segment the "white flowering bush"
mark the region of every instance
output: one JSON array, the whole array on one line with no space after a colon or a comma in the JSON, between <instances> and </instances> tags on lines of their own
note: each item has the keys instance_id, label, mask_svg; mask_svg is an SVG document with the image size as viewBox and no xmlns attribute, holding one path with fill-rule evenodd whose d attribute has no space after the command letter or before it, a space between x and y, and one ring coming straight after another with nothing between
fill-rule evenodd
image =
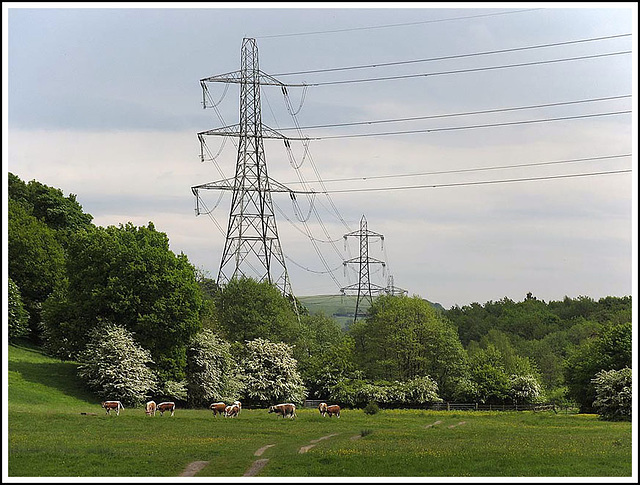
<instances>
[{"instance_id":1,"label":"white flowering bush","mask_svg":"<svg viewBox=\"0 0 640 485\"><path fill-rule=\"evenodd\" d=\"M219 401L230 402L238 399L240 390L240 384L237 377L237 367L230 350L230 344L219 337L210 329L204 329L192 339L187 349L187 377L186 381L188 400L191 406L206 406L212 401Z\"/></svg>"},{"instance_id":2,"label":"white flowering bush","mask_svg":"<svg viewBox=\"0 0 640 485\"><path fill-rule=\"evenodd\" d=\"M509 388L508 393L515 403L520 404L533 403L538 402L542 392L541 385L535 377L531 375L522 375L512 374L509 379Z\"/></svg>"},{"instance_id":3,"label":"white flowering bush","mask_svg":"<svg viewBox=\"0 0 640 485\"><path fill-rule=\"evenodd\" d=\"M102 399L119 400L126 404L135 405L145 402L151 395L156 385L156 376L147 365L153 363L150 353L137 344L131 332L112 323L106 323L95 328L90 332L88 344L78 355L78 376Z\"/></svg>"},{"instance_id":4,"label":"white flowering bush","mask_svg":"<svg viewBox=\"0 0 640 485\"><path fill-rule=\"evenodd\" d=\"M24 307L19 288L13 280L9 277L8 282L8 335L9 341L25 336L29 333L28 320L29 319L28 314Z\"/></svg>"},{"instance_id":5,"label":"white flowering bush","mask_svg":"<svg viewBox=\"0 0 640 485\"><path fill-rule=\"evenodd\" d=\"M240 365L244 396L251 400L266 403L291 402L295 404L301 404L306 397L307 391L297 367L297 361L292 356L292 347L284 342L275 343L265 339L259 338L246 342L244 355Z\"/></svg>"},{"instance_id":6,"label":"white flowering bush","mask_svg":"<svg viewBox=\"0 0 640 485\"><path fill-rule=\"evenodd\" d=\"M595 388L596 392L596 398L593 403L593 407L599 415L601 419L612 421L618 421L623 420L630 421L632 412L632 370L627 367L620 370L599 371L591 381Z\"/></svg>"}]
</instances>

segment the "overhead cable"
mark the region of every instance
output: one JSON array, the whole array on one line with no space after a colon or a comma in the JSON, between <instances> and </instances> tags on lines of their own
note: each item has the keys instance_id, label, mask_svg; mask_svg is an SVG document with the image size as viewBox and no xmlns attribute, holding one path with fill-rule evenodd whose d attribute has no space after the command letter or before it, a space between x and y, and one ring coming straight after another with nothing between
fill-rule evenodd
<instances>
[{"instance_id":1,"label":"overhead cable","mask_svg":"<svg viewBox=\"0 0 640 485\"><path fill-rule=\"evenodd\" d=\"M493 127L517 125L570 120L625 114L630 114L633 110L618 111L571 116L552 118L538 119L509 122L453 127L422 129L400 131L373 133L369 133L345 135L332 135L309 138L313 140L322 140L344 138L352 138L365 137L382 136L404 134L430 133L439 132L461 130Z\"/></svg>"},{"instance_id":2,"label":"overhead cable","mask_svg":"<svg viewBox=\"0 0 640 485\"><path fill-rule=\"evenodd\" d=\"M579 100L560 102L514 107L500 108L484 110L436 115L420 116L392 119L338 123L297 127L292 127L278 128L282 131L297 129L312 129L351 126L352 126L413 121L432 119L436 119L452 117L505 112L532 109L552 107L601 101L628 98L633 95L623 95L595 98Z\"/></svg>"},{"instance_id":3,"label":"overhead cable","mask_svg":"<svg viewBox=\"0 0 640 485\"><path fill-rule=\"evenodd\" d=\"M571 174L552 176L532 177L512 179L493 180L485 181L468 182L435 184L429 184L408 186L352 189L348 189L328 190L329 193L375 192L401 190L429 188L464 186L484 185L504 183L547 180L604 175L627 173L632 172L631 168L622 170L617 170L598 172Z\"/></svg>"},{"instance_id":4,"label":"overhead cable","mask_svg":"<svg viewBox=\"0 0 640 485\"><path fill-rule=\"evenodd\" d=\"M533 11L542 9L536 8L525 9L514 11L509 11L475 15L454 17L413 22L390 24L375 26L358 27L342 29L338 29L319 31L303 32L283 34L277 34L261 36L255 36L256 39L276 38L281 37L299 36L332 33L388 28L409 26L443 22L478 18L521 13Z\"/></svg>"},{"instance_id":5,"label":"overhead cable","mask_svg":"<svg viewBox=\"0 0 640 485\"><path fill-rule=\"evenodd\" d=\"M634 51L628 50L609 53L563 58L529 62L525 63L510 64L473 68L461 69L428 73L422 73L392 76L346 80L329 81L312 83L305 83L303 85L317 87L321 86L360 83L380 81L395 80L444 75L484 71L513 68L556 63L562 62L591 59L621 55L630 54Z\"/></svg>"},{"instance_id":6,"label":"overhead cable","mask_svg":"<svg viewBox=\"0 0 640 485\"><path fill-rule=\"evenodd\" d=\"M465 58L471 57L529 50L575 44L589 42L606 40L630 36L630 33L614 35L552 43L529 46L477 52L473 53L453 55L400 61L387 62L364 65L349 66L332 68L317 69L291 72L274 74L274 76L283 76L340 71L383 67L403 65Z\"/></svg>"}]
</instances>

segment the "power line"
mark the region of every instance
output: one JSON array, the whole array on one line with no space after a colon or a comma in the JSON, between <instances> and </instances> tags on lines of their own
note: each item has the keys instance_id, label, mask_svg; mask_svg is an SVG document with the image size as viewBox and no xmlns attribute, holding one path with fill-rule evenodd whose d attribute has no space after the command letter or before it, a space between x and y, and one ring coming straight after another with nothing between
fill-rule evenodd
<instances>
[{"instance_id":1,"label":"power line","mask_svg":"<svg viewBox=\"0 0 640 485\"><path fill-rule=\"evenodd\" d=\"M436 128L387 132L343 135L333 135L309 138L313 140L320 140L344 138L352 138L406 134L429 133L449 131L482 128L517 125L569 120L624 114L631 114L631 110L600 113L552 118L539 119L509 122L454 127Z\"/></svg>"},{"instance_id":2,"label":"power line","mask_svg":"<svg viewBox=\"0 0 640 485\"><path fill-rule=\"evenodd\" d=\"M412 78L433 76L464 73L521 67L572 61L590 59L613 56L625 54L629 54L634 51L621 51L610 53L599 54L555 59L514 64L509 64L476 68L472 68L446 71L442 71L430 73L423 73L372 78L367 78L348 80L329 81L323 82L304 84L306 86L311 86L316 87L321 86L358 83L380 81L406 79Z\"/></svg>"},{"instance_id":3,"label":"power line","mask_svg":"<svg viewBox=\"0 0 640 485\"><path fill-rule=\"evenodd\" d=\"M400 174L392 174L373 176L326 179L325 182L337 182L361 180L367 180L393 178L412 177L431 175L435 175L484 171L531 167L581 162L596 161L617 158L629 157L633 154L616 155L562 160L529 163L523 164L516 164L496 166L462 169L412 173ZM298 183L296 182L289 182L287 185Z\"/></svg>"},{"instance_id":4,"label":"power line","mask_svg":"<svg viewBox=\"0 0 640 485\"><path fill-rule=\"evenodd\" d=\"M510 11L487 14L482 14L467 16L455 17L422 21L405 23L389 24L376 26L358 27L342 29L338 29L319 31L304 32L284 34L277 34L254 37L257 39L273 38L294 36L313 35L331 33L336 33L353 31L400 27L450 21L471 19L494 16L512 14L522 13L531 11L542 10L538 8L526 9L515 11Z\"/></svg>"},{"instance_id":5,"label":"power line","mask_svg":"<svg viewBox=\"0 0 640 485\"><path fill-rule=\"evenodd\" d=\"M365 125L422 120L445 118L451 117L504 112L560 106L593 102L626 98L632 97L629 95L621 95L619 96L603 97L572 101L551 103L516 107L500 108L467 112L411 117L392 119L388 119L368 121L350 122L308 126L279 128L282 131L297 129L310 129Z\"/></svg>"},{"instance_id":6,"label":"power line","mask_svg":"<svg viewBox=\"0 0 640 485\"><path fill-rule=\"evenodd\" d=\"M472 53L418 59L402 61L398 61L361 65L319 69L275 74L273 76L283 76L340 71L383 67L403 65L436 61L457 59L484 55L488 55L551 47L613 39L633 35L629 33L607 36L591 38L528 46Z\"/></svg>"},{"instance_id":7,"label":"power line","mask_svg":"<svg viewBox=\"0 0 640 485\"><path fill-rule=\"evenodd\" d=\"M557 179L581 177L628 173L632 171L630 168L624 170L620 170L597 172L549 176L497 180L469 182L438 184L431 184L407 186L372 188L353 189L331 190L327 192L331 193L376 192L385 191L401 190L429 188L483 185L515 182L536 181Z\"/></svg>"}]
</instances>

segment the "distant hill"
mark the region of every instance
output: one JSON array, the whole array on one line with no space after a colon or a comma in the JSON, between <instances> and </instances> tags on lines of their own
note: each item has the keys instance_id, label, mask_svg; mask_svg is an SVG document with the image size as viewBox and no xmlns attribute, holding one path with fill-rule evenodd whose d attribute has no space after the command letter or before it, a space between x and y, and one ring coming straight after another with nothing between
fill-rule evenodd
<instances>
[{"instance_id":1,"label":"distant hill","mask_svg":"<svg viewBox=\"0 0 640 485\"><path fill-rule=\"evenodd\" d=\"M340 324L343 329L348 329L353 322L355 309L357 300L357 296L353 295L315 295L313 296L299 296L297 297L309 311L310 314L323 314L334 319ZM440 311L445 309L438 303L428 302ZM365 301L365 307L358 310L365 313L369 308Z\"/></svg>"}]
</instances>

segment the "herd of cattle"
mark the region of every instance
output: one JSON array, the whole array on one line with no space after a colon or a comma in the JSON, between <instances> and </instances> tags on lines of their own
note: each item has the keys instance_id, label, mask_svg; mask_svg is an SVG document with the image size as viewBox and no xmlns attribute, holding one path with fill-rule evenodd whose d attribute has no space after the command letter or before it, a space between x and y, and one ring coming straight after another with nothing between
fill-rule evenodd
<instances>
[{"instance_id":1,"label":"herd of cattle","mask_svg":"<svg viewBox=\"0 0 640 485\"><path fill-rule=\"evenodd\" d=\"M235 401L231 405L221 402L212 403L209 407L215 417L220 413L225 417L238 417L242 406L240 401ZM161 416L166 412L170 412L173 417L176 407L174 402L162 402L157 404L153 401L148 401L145 407L145 413L150 416L155 416L156 412L160 412ZM267 412L272 413L293 419L297 417L295 404L291 403L284 403L270 406ZM330 417L335 416L340 418L340 406L336 405L327 405L327 403L321 402L318 407L319 413L324 417L328 415ZM120 401L115 400L102 402L102 407L106 410L106 414L110 414L110 410L115 410L117 416L121 409L125 409Z\"/></svg>"}]
</instances>

